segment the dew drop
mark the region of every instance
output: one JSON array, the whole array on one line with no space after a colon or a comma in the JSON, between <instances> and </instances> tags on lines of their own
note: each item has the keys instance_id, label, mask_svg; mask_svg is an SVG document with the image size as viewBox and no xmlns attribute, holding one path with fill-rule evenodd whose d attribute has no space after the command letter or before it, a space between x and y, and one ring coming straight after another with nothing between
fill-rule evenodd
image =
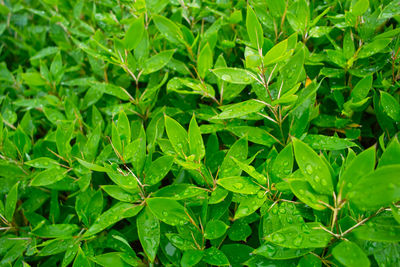
<instances>
[{"instance_id":1,"label":"dew drop","mask_svg":"<svg viewBox=\"0 0 400 267\"><path fill-rule=\"evenodd\" d=\"M162 214L164 217L168 216L168 212L167 211L163 211Z\"/></svg>"},{"instance_id":2,"label":"dew drop","mask_svg":"<svg viewBox=\"0 0 400 267\"><path fill-rule=\"evenodd\" d=\"M221 77L221 79L227 81L231 80L231 76L227 74L223 74Z\"/></svg>"},{"instance_id":3,"label":"dew drop","mask_svg":"<svg viewBox=\"0 0 400 267\"><path fill-rule=\"evenodd\" d=\"M278 243L283 243L285 241L285 237L282 234L278 233L274 233L272 236L272 241Z\"/></svg>"},{"instance_id":4,"label":"dew drop","mask_svg":"<svg viewBox=\"0 0 400 267\"><path fill-rule=\"evenodd\" d=\"M293 241L293 245L298 247L302 244L303 240L303 237L300 235L296 237Z\"/></svg>"},{"instance_id":5,"label":"dew drop","mask_svg":"<svg viewBox=\"0 0 400 267\"><path fill-rule=\"evenodd\" d=\"M306 167L306 171L310 176L313 172L313 166L312 168L311 164L308 164Z\"/></svg>"},{"instance_id":6,"label":"dew drop","mask_svg":"<svg viewBox=\"0 0 400 267\"><path fill-rule=\"evenodd\" d=\"M315 182L319 183L321 179L320 178L317 174L314 178Z\"/></svg>"},{"instance_id":7,"label":"dew drop","mask_svg":"<svg viewBox=\"0 0 400 267\"><path fill-rule=\"evenodd\" d=\"M242 183L237 183L232 186L237 190L239 190L243 188L244 187Z\"/></svg>"},{"instance_id":8,"label":"dew drop","mask_svg":"<svg viewBox=\"0 0 400 267\"><path fill-rule=\"evenodd\" d=\"M327 181L324 179L322 179L321 182L322 185L325 186L327 185Z\"/></svg>"},{"instance_id":9,"label":"dew drop","mask_svg":"<svg viewBox=\"0 0 400 267\"><path fill-rule=\"evenodd\" d=\"M265 248L268 255L269 256L271 257L275 255L276 251L276 248L273 246L269 244L268 244L264 246L266 247Z\"/></svg>"},{"instance_id":10,"label":"dew drop","mask_svg":"<svg viewBox=\"0 0 400 267\"><path fill-rule=\"evenodd\" d=\"M257 196L259 199L263 199L264 197L264 192L263 191L259 191L257 194Z\"/></svg>"},{"instance_id":11,"label":"dew drop","mask_svg":"<svg viewBox=\"0 0 400 267\"><path fill-rule=\"evenodd\" d=\"M284 165L285 167L289 165L289 162L288 161L284 161L283 163L283 167Z\"/></svg>"}]
</instances>

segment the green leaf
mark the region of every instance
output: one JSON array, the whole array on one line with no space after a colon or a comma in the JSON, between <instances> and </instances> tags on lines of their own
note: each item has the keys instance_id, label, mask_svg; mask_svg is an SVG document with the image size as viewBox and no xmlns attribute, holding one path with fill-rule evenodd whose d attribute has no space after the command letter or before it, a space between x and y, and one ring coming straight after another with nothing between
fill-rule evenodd
<instances>
[{"instance_id":1,"label":"green leaf","mask_svg":"<svg viewBox=\"0 0 400 267\"><path fill-rule=\"evenodd\" d=\"M165 116L165 127L169 140L174 148L174 149L179 156L183 158L190 155L189 152L188 135L186 131L178 122L171 118L167 116Z\"/></svg>"},{"instance_id":2,"label":"green leaf","mask_svg":"<svg viewBox=\"0 0 400 267\"><path fill-rule=\"evenodd\" d=\"M238 166L241 170L245 172L253 178L259 183L263 185L267 183L267 178L263 175L256 171L254 167L238 160L234 158L231 159L238 165Z\"/></svg>"},{"instance_id":3,"label":"green leaf","mask_svg":"<svg viewBox=\"0 0 400 267\"><path fill-rule=\"evenodd\" d=\"M6 219L10 222L14 221L13 220L14 212L15 212L18 198L18 190L19 182L18 182L14 184L8 193L6 198L6 202L4 210L4 214Z\"/></svg>"},{"instance_id":4,"label":"green leaf","mask_svg":"<svg viewBox=\"0 0 400 267\"><path fill-rule=\"evenodd\" d=\"M317 153L304 143L297 139L293 139L294 151L296 161L305 178L310 184L315 191L322 194L331 194L333 190L332 178L330 171L327 165L323 159L317 155Z\"/></svg>"},{"instance_id":5,"label":"green leaf","mask_svg":"<svg viewBox=\"0 0 400 267\"><path fill-rule=\"evenodd\" d=\"M195 155L195 160L200 161L205 155L205 149L203 140L201 134L200 129L197 124L195 116L193 115L189 125L188 136L189 146L191 155Z\"/></svg>"},{"instance_id":6,"label":"green leaf","mask_svg":"<svg viewBox=\"0 0 400 267\"><path fill-rule=\"evenodd\" d=\"M270 259L279 260L297 258L310 252L312 250L310 249L297 249L282 247L272 243L267 242L267 243L261 245L260 247L253 251L254 254L263 256Z\"/></svg>"},{"instance_id":7,"label":"green leaf","mask_svg":"<svg viewBox=\"0 0 400 267\"><path fill-rule=\"evenodd\" d=\"M223 222L219 220L212 220L208 222L205 229L204 237L207 239L216 239L224 235L229 226L227 225Z\"/></svg>"},{"instance_id":8,"label":"green leaf","mask_svg":"<svg viewBox=\"0 0 400 267\"><path fill-rule=\"evenodd\" d=\"M96 171L99 172L106 172L110 171L110 169L105 167L99 166L99 165L87 162L78 158L76 158L80 164L90 170Z\"/></svg>"},{"instance_id":9,"label":"green leaf","mask_svg":"<svg viewBox=\"0 0 400 267\"><path fill-rule=\"evenodd\" d=\"M290 180L289 184L292 191L295 196L303 202L312 208L316 210L322 210L326 209L327 206L322 204L321 202L328 204L329 204L329 200L327 196L319 194L313 190L313 189L308 182L300 180Z\"/></svg>"},{"instance_id":10,"label":"green leaf","mask_svg":"<svg viewBox=\"0 0 400 267\"><path fill-rule=\"evenodd\" d=\"M291 142L290 144L280 151L273 163L272 166L271 171L272 177L278 180L276 181L280 181L285 177L286 177L292 172L294 160L293 151L293 146Z\"/></svg>"},{"instance_id":11,"label":"green leaf","mask_svg":"<svg viewBox=\"0 0 400 267\"><path fill-rule=\"evenodd\" d=\"M212 67L213 63L213 53L208 43L206 43L200 52L199 56L198 54L197 65L197 70L200 77L200 78L204 79L204 78L208 72Z\"/></svg>"},{"instance_id":12,"label":"green leaf","mask_svg":"<svg viewBox=\"0 0 400 267\"><path fill-rule=\"evenodd\" d=\"M363 46L362 47L358 55L358 58L366 58L371 56L382 51L382 50L386 48L391 41L393 39L387 38L381 38L383 39L378 39L371 42ZM364 0L358 0L361 1L366 1Z\"/></svg>"},{"instance_id":13,"label":"green leaf","mask_svg":"<svg viewBox=\"0 0 400 267\"><path fill-rule=\"evenodd\" d=\"M246 25L247 32L249 36L250 40L251 43L254 48L261 49L263 46L264 36L262 27L258 20L257 16L253 10L250 6L247 6Z\"/></svg>"},{"instance_id":14,"label":"green leaf","mask_svg":"<svg viewBox=\"0 0 400 267\"><path fill-rule=\"evenodd\" d=\"M30 184L32 186L45 186L53 184L65 178L66 176L66 170L62 168L58 167L52 167L54 168L50 168L38 173L39 174L35 175Z\"/></svg>"},{"instance_id":15,"label":"green leaf","mask_svg":"<svg viewBox=\"0 0 400 267\"><path fill-rule=\"evenodd\" d=\"M354 43L354 39L353 34L351 30L347 30L345 33L343 41L343 53L347 60L354 56L355 50ZM354 89L353 90L354 92Z\"/></svg>"},{"instance_id":16,"label":"green leaf","mask_svg":"<svg viewBox=\"0 0 400 267\"><path fill-rule=\"evenodd\" d=\"M353 142L352 142L347 139L341 138L335 136L315 135L311 134L306 136L303 140L306 143L316 150L340 150L356 146L358 145Z\"/></svg>"},{"instance_id":17,"label":"green leaf","mask_svg":"<svg viewBox=\"0 0 400 267\"><path fill-rule=\"evenodd\" d=\"M250 100L244 101L242 102L224 106L223 106L219 108L223 111L221 113L216 116L213 117L213 119L230 119L234 118L243 117L243 116L257 112L263 109L266 105L263 103L254 99Z\"/></svg>"},{"instance_id":18,"label":"green leaf","mask_svg":"<svg viewBox=\"0 0 400 267\"><path fill-rule=\"evenodd\" d=\"M91 266L89 259L87 257L80 247L79 248L77 254L77 255L72 266L73 267L87 266Z\"/></svg>"},{"instance_id":19,"label":"green leaf","mask_svg":"<svg viewBox=\"0 0 400 267\"><path fill-rule=\"evenodd\" d=\"M145 29L144 27L144 23L143 16L139 16L141 17L135 19L129 27L127 31L126 32L124 39L125 47L127 50L131 50L136 48L139 44L142 38Z\"/></svg>"},{"instance_id":20,"label":"green leaf","mask_svg":"<svg viewBox=\"0 0 400 267\"><path fill-rule=\"evenodd\" d=\"M165 50L153 56L145 61L143 67L143 74L149 74L158 71L168 64L172 57L175 52L175 50Z\"/></svg>"},{"instance_id":21,"label":"green leaf","mask_svg":"<svg viewBox=\"0 0 400 267\"><path fill-rule=\"evenodd\" d=\"M146 172L146 175L145 180L147 184L152 185L156 184L162 180L167 174L170 170L172 166L174 158L170 156L162 156L153 161Z\"/></svg>"},{"instance_id":22,"label":"green leaf","mask_svg":"<svg viewBox=\"0 0 400 267\"><path fill-rule=\"evenodd\" d=\"M344 171L340 175L339 183L341 188L339 189L345 198L352 189L361 179L365 175L370 173L374 171L375 163L375 147L371 147L366 150L362 152L358 155L347 165L345 167Z\"/></svg>"},{"instance_id":23,"label":"green leaf","mask_svg":"<svg viewBox=\"0 0 400 267\"><path fill-rule=\"evenodd\" d=\"M390 217L377 217L371 221L353 230L352 234L358 239L362 240L366 240L380 242L400 242L400 227L397 223L394 218Z\"/></svg>"},{"instance_id":24,"label":"green leaf","mask_svg":"<svg viewBox=\"0 0 400 267\"><path fill-rule=\"evenodd\" d=\"M354 102L358 102L366 98L372 86L373 81L373 77L370 75L369 75L360 80L355 86L351 92L351 96L354 101Z\"/></svg>"},{"instance_id":25,"label":"green leaf","mask_svg":"<svg viewBox=\"0 0 400 267\"><path fill-rule=\"evenodd\" d=\"M235 213L234 219L236 220L248 216L258 210L264 203L267 199L267 197L265 191L258 191L257 195L250 195L240 201L239 207L237 209Z\"/></svg>"},{"instance_id":26,"label":"green leaf","mask_svg":"<svg viewBox=\"0 0 400 267\"><path fill-rule=\"evenodd\" d=\"M157 15L153 15L153 20L160 33L166 38L169 42L177 44L180 43L185 43L183 36L183 34L179 27L172 21L169 19L163 16Z\"/></svg>"},{"instance_id":27,"label":"green leaf","mask_svg":"<svg viewBox=\"0 0 400 267\"><path fill-rule=\"evenodd\" d=\"M182 254L181 265L183 267L189 267L194 266L201 261L202 258L204 254L204 251L198 250L187 250Z\"/></svg>"},{"instance_id":28,"label":"green leaf","mask_svg":"<svg viewBox=\"0 0 400 267\"><path fill-rule=\"evenodd\" d=\"M296 249L325 247L329 242L331 238L331 235L320 228L320 223L307 223L305 224L299 224L291 226L284 228L266 236L265 239L274 244L284 247L292 248Z\"/></svg>"},{"instance_id":29,"label":"green leaf","mask_svg":"<svg viewBox=\"0 0 400 267\"><path fill-rule=\"evenodd\" d=\"M400 164L400 144L397 137L394 137L386 149L382 154L378 163L378 168L384 166L396 164Z\"/></svg>"},{"instance_id":30,"label":"green leaf","mask_svg":"<svg viewBox=\"0 0 400 267\"><path fill-rule=\"evenodd\" d=\"M132 266L128 264L123 260L123 256L124 254L120 252L109 252L111 253L100 254L102 255L97 255L93 258L91 258L95 263L101 266L107 267L108 266L118 266L125 267Z\"/></svg>"},{"instance_id":31,"label":"green leaf","mask_svg":"<svg viewBox=\"0 0 400 267\"><path fill-rule=\"evenodd\" d=\"M100 187L107 193L107 194L116 199L123 202L133 202L138 199L137 198L137 197L122 189L118 186L114 185L104 185Z\"/></svg>"},{"instance_id":32,"label":"green leaf","mask_svg":"<svg viewBox=\"0 0 400 267\"><path fill-rule=\"evenodd\" d=\"M176 225L184 225L189 219L189 218L184 207L176 201L171 199L165 198L149 198L145 201L154 215L160 220L167 224L175 226Z\"/></svg>"},{"instance_id":33,"label":"green leaf","mask_svg":"<svg viewBox=\"0 0 400 267\"><path fill-rule=\"evenodd\" d=\"M237 193L246 194L256 194L260 190L260 186L254 183L250 178L246 177L236 176L232 176L234 177L221 178L217 180L217 184L218 184L222 186L226 189L233 192Z\"/></svg>"},{"instance_id":34,"label":"green leaf","mask_svg":"<svg viewBox=\"0 0 400 267\"><path fill-rule=\"evenodd\" d=\"M340 243L333 248L332 253L335 258L336 259L342 264L345 266L370 266L370 262L367 256L361 248L354 243L350 241L341 241Z\"/></svg>"},{"instance_id":35,"label":"green leaf","mask_svg":"<svg viewBox=\"0 0 400 267\"><path fill-rule=\"evenodd\" d=\"M132 217L139 213L143 206L126 203L119 202L98 217L94 224L85 232L84 236L90 236L95 234L103 230L117 222L125 218Z\"/></svg>"},{"instance_id":36,"label":"green leaf","mask_svg":"<svg viewBox=\"0 0 400 267\"><path fill-rule=\"evenodd\" d=\"M400 200L400 180L396 178L400 170L400 165L390 165L379 168L375 171L361 178L358 183L354 185L349 193L350 201L363 210L374 210L390 205L390 203Z\"/></svg>"},{"instance_id":37,"label":"green leaf","mask_svg":"<svg viewBox=\"0 0 400 267\"><path fill-rule=\"evenodd\" d=\"M356 16L360 16L366 12L369 7L369 0L358 0L356 1L352 1L352 4L350 8L351 13Z\"/></svg>"},{"instance_id":38,"label":"green leaf","mask_svg":"<svg viewBox=\"0 0 400 267\"><path fill-rule=\"evenodd\" d=\"M214 247L210 247L204 251L203 261L211 265L220 266L225 266L230 265L230 263L228 259L223 252Z\"/></svg>"},{"instance_id":39,"label":"green leaf","mask_svg":"<svg viewBox=\"0 0 400 267\"><path fill-rule=\"evenodd\" d=\"M195 185L187 184L173 184L164 187L160 189L153 194L153 196L157 197L174 199L175 200L180 200L188 198L191 198L202 194L206 192L203 188L197 187Z\"/></svg>"},{"instance_id":40,"label":"green leaf","mask_svg":"<svg viewBox=\"0 0 400 267\"><path fill-rule=\"evenodd\" d=\"M148 207L144 207L146 208L138 215L137 221L137 226L139 238L141 244L147 256L150 260L150 262L154 262L160 242L160 225L159 221L153 214Z\"/></svg>"},{"instance_id":41,"label":"green leaf","mask_svg":"<svg viewBox=\"0 0 400 267\"><path fill-rule=\"evenodd\" d=\"M381 104L385 113L390 117L397 122L400 121L400 105L398 101L393 96L386 92L382 91L380 91L381 99Z\"/></svg>"},{"instance_id":42,"label":"green leaf","mask_svg":"<svg viewBox=\"0 0 400 267\"><path fill-rule=\"evenodd\" d=\"M221 178L227 177L230 176L237 176L241 174L241 170L233 160L232 158L234 158L240 161L243 161L247 159L248 147L248 143L246 137L245 137L236 141L231 147L225 157L220 167L219 176Z\"/></svg>"},{"instance_id":43,"label":"green leaf","mask_svg":"<svg viewBox=\"0 0 400 267\"><path fill-rule=\"evenodd\" d=\"M263 62L266 66L274 64L286 58L286 54L288 45L288 39L285 39L274 46L267 52L263 59Z\"/></svg>"},{"instance_id":44,"label":"green leaf","mask_svg":"<svg viewBox=\"0 0 400 267\"><path fill-rule=\"evenodd\" d=\"M43 238L56 238L67 237L71 236L79 230L79 229L78 225L72 224L53 224L51 225L44 225L41 227L32 231L34 234Z\"/></svg>"},{"instance_id":45,"label":"green leaf","mask_svg":"<svg viewBox=\"0 0 400 267\"><path fill-rule=\"evenodd\" d=\"M129 121L124 111L122 111L119 113L117 125L117 130L120 136L121 141L123 142L125 148L130 142L131 135L131 131Z\"/></svg>"},{"instance_id":46,"label":"green leaf","mask_svg":"<svg viewBox=\"0 0 400 267\"><path fill-rule=\"evenodd\" d=\"M252 83L255 79L255 78L254 74L244 69L235 68L231 68L225 67L227 68L217 68L212 70L215 75L220 79L229 83L238 84L248 84Z\"/></svg>"}]
</instances>

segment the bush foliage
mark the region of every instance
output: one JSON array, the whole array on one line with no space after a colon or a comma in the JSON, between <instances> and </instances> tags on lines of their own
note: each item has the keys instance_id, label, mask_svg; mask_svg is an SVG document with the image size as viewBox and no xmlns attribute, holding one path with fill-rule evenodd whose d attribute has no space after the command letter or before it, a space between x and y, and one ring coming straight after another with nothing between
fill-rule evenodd
<instances>
[{"instance_id":1,"label":"bush foliage","mask_svg":"<svg viewBox=\"0 0 400 267\"><path fill-rule=\"evenodd\" d=\"M400 145L397 137L400 119L399 89L400 83L400 1L376 0L234 0L201 1L197 0L103 0L97 1L5 0L0 2L0 266L7 266L272 266L400 266Z\"/></svg>"}]
</instances>

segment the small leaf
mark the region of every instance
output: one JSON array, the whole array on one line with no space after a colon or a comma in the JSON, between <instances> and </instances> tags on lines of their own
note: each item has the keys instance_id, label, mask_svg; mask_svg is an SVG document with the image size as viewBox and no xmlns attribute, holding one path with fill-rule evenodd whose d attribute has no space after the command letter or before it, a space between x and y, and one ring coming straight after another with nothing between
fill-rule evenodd
<instances>
[{"instance_id":1,"label":"small leaf","mask_svg":"<svg viewBox=\"0 0 400 267\"><path fill-rule=\"evenodd\" d=\"M175 50L165 50L153 56L145 61L143 67L143 74L149 74L157 71L161 69L166 65L168 64L172 57L175 52Z\"/></svg>"},{"instance_id":2,"label":"small leaf","mask_svg":"<svg viewBox=\"0 0 400 267\"><path fill-rule=\"evenodd\" d=\"M114 185L105 185L101 186L101 187L107 194L116 199L123 202L133 202L138 198L133 195L125 191L118 186Z\"/></svg>"},{"instance_id":3,"label":"small leaf","mask_svg":"<svg viewBox=\"0 0 400 267\"><path fill-rule=\"evenodd\" d=\"M54 168L45 169L47 170L38 173L32 180L30 184L32 186L45 186L53 184L65 178L66 174L66 170L59 167L52 167Z\"/></svg>"},{"instance_id":4,"label":"small leaf","mask_svg":"<svg viewBox=\"0 0 400 267\"><path fill-rule=\"evenodd\" d=\"M219 220L212 220L208 222L206 226L205 231L204 237L208 239L216 239L224 235L229 226L227 225L223 222Z\"/></svg>"},{"instance_id":5,"label":"small leaf","mask_svg":"<svg viewBox=\"0 0 400 267\"><path fill-rule=\"evenodd\" d=\"M264 37L263 34L263 30L261 24L260 24L256 15L252 8L249 6L247 6L246 25L247 32L249 36L252 46L257 49L261 49L263 46Z\"/></svg>"},{"instance_id":6,"label":"small leaf","mask_svg":"<svg viewBox=\"0 0 400 267\"><path fill-rule=\"evenodd\" d=\"M364 266L368 267L370 266L370 262L367 256L361 248L354 243L350 241L341 241L340 243L333 248L332 253L335 258L342 264L349 267L354 266Z\"/></svg>"},{"instance_id":7,"label":"small leaf","mask_svg":"<svg viewBox=\"0 0 400 267\"><path fill-rule=\"evenodd\" d=\"M178 44L179 43L184 43L185 41L184 40L182 31L180 29L174 22L164 16L156 15L154 17L153 15L153 20L160 33L165 36L166 39L172 43Z\"/></svg>"},{"instance_id":8,"label":"small leaf","mask_svg":"<svg viewBox=\"0 0 400 267\"><path fill-rule=\"evenodd\" d=\"M113 224L125 218L132 217L139 213L143 206L139 205L134 205L132 204L119 202L115 205L102 214L100 216L90 228L86 232L83 236L88 236L93 235L103 230Z\"/></svg>"},{"instance_id":9,"label":"small leaf","mask_svg":"<svg viewBox=\"0 0 400 267\"><path fill-rule=\"evenodd\" d=\"M351 92L351 97L353 98L354 102L358 102L366 98L372 86L373 80L373 79L372 75L369 75L360 80L355 86Z\"/></svg>"},{"instance_id":10,"label":"small leaf","mask_svg":"<svg viewBox=\"0 0 400 267\"><path fill-rule=\"evenodd\" d=\"M238 165L238 166L241 170L245 172L253 178L259 183L263 185L267 183L267 178L263 175L256 171L256 169L252 166L238 160L234 158L231 159Z\"/></svg>"},{"instance_id":11,"label":"small leaf","mask_svg":"<svg viewBox=\"0 0 400 267\"><path fill-rule=\"evenodd\" d=\"M144 27L144 23L143 16L139 16L141 17L135 19L129 27L127 31L126 32L124 40L126 50L130 50L135 49L139 44L142 38L145 29Z\"/></svg>"},{"instance_id":12,"label":"small leaf","mask_svg":"<svg viewBox=\"0 0 400 267\"><path fill-rule=\"evenodd\" d=\"M176 225L184 225L189 219L189 218L184 207L176 201L171 199L163 198L149 198L145 201L154 215L159 219L167 224L175 226Z\"/></svg>"},{"instance_id":13,"label":"small leaf","mask_svg":"<svg viewBox=\"0 0 400 267\"><path fill-rule=\"evenodd\" d=\"M274 46L267 52L263 59L263 61L265 65L269 65L274 64L284 59L285 59L287 50L288 43L288 39L285 39Z\"/></svg>"},{"instance_id":14,"label":"small leaf","mask_svg":"<svg viewBox=\"0 0 400 267\"><path fill-rule=\"evenodd\" d=\"M352 1L352 4L350 8L351 13L356 16L360 16L366 12L369 7L369 0L358 0L356 1Z\"/></svg>"},{"instance_id":15,"label":"small leaf","mask_svg":"<svg viewBox=\"0 0 400 267\"><path fill-rule=\"evenodd\" d=\"M146 254L150 260L150 262L154 262L160 242L160 225L159 221L153 214L148 207L144 207L146 208L141 212L137 218L137 226L139 238L141 244Z\"/></svg>"},{"instance_id":16,"label":"small leaf","mask_svg":"<svg viewBox=\"0 0 400 267\"><path fill-rule=\"evenodd\" d=\"M327 165L324 160L319 157L316 152L309 147L309 146L297 139L293 139L294 151L297 163L304 176L316 192L330 195L333 190L332 177L329 169Z\"/></svg>"},{"instance_id":17,"label":"small leaf","mask_svg":"<svg viewBox=\"0 0 400 267\"><path fill-rule=\"evenodd\" d=\"M381 99L381 104L385 113L390 117L397 122L399 122L400 120L400 105L398 101L393 96L386 92L382 91L380 91Z\"/></svg>"},{"instance_id":18,"label":"small leaf","mask_svg":"<svg viewBox=\"0 0 400 267\"><path fill-rule=\"evenodd\" d=\"M247 177L236 176L232 176L234 177L221 178L217 180L217 184L221 185L222 186L226 189L233 192L244 194L256 194L260 190L260 186L251 181L251 179Z\"/></svg>"},{"instance_id":19,"label":"small leaf","mask_svg":"<svg viewBox=\"0 0 400 267\"><path fill-rule=\"evenodd\" d=\"M378 164L378 168L384 166L396 164L400 164L400 144L397 137L394 137L381 156L379 161Z\"/></svg>"},{"instance_id":20,"label":"small leaf","mask_svg":"<svg viewBox=\"0 0 400 267\"><path fill-rule=\"evenodd\" d=\"M165 126L166 130L169 140L174 148L176 152L180 157L184 158L189 155L188 135L186 131L178 122L171 118L167 116L165 116Z\"/></svg>"},{"instance_id":21,"label":"small leaf","mask_svg":"<svg viewBox=\"0 0 400 267\"><path fill-rule=\"evenodd\" d=\"M361 178L358 183L354 185L349 194L350 201L363 210L375 210L389 205L393 202L400 201L400 181L398 178L398 174L400 171L400 164L396 165L391 165L382 167L371 173Z\"/></svg>"},{"instance_id":22,"label":"small leaf","mask_svg":"<svg viewBox=\"0 0 400 267\"><path fill-rule=\"evenodd\" d=\"M331 239L331 235L320 228L320 223L314 223L299 224L287 227L277 231L265 237L265 239L275 244L285 247L297 249L308 248L321 248L326 247Z\"/></svg>"},{"instance_id":23,"label":"small leaf","mask_svg":"<svg viewBox=\"0 0 400 267\"><path fill-rule=\"evenodd\" d=\"M387 38L381 38L383 39L378 39L371 42L363 46L362 47L358 55L358 58L366 58L371 56L381 51L386 48L391 41L393 39ZM360 0L358 1L362 1L364 0Z\"/></svg>"},{"instance_id":24,"label":"small leaf","mask_svg":"<svg viewBox=\"0 0 400 267\"><path fill-rule=\"evenodd\" d=\"M220 107L223 111L212 119L229 119L241 117L249 114L257 112L264 108L265 106L266 105L261 102L253 99L245 101L242 102L229 105Z\"/></svg>"},{"instance_id":25,"label":"small leaf","mask_svg":"<svg viewBox=\"0 0 400 267\"><path fill-rule=\"evenodd\" d=\"M202 258L204 254L204 252L200 250L187 250L185 251L184 252L182 256L181 262L181 266L184 267L189 267L194 266L201 261Z\"/></svg>"},{"instance_id":26,"label":"small leaf","mask_svg":"<svg viewBox=\"0 0 400 267\"><path fill-rule=\"evenodd\" d=\"M234 68L218 68L212 70L215 75L220 79L227 82L237 84L249 84L253 82L254 80L254 75L250 72L244 69Z\"/></svg>"},{"instance_id":27,"label":"small leaf","mask_svg":"<svg viewBox=\"0 0 400 267\"><path fill-rule=\"evenodd\" d=\"M375 147L370 147L362 152L353 159L348 165L346 164L344 171L340 175L339 183L337 183L341 185L341 192L344 197L350 192L356 183L360 181L363 176L370 173L374 171L375 163L376 152L375 151Z\"/></svg>"},{"instance_id":28,"label":"small leaf","mask_svg":"<svg viewBox=\"0 0 400 267\"><path fill-rule=\"evenodd\" d=\"M72 266L73 267L90 266L91 266L91 264L89 260L85 254L79 246L79 248L77 254L77 255Z\"/></svg>"},{"instance_id":29,"label":"small leaf","mask_svg":"<svg viewBox=\"0 0 400 267\"><path fill-rule=\"evenodd\" d=\"M174 158L170 156L163 156L159 158L158 158L154 161L151 164L146 172L145 180L147 184L152 185L156 184L162 180L167 174L170 170L172 166Z\"/></svg>"},{"instance_id":30,"label":"small leaf","mask_svg":"<svg viewBox=\"0 0 400 267\"><path fill-rule=\"evenodd\" d=\"M200 161L205 155L205 149L203 140L201 135L200 128L199 128L194 115L193 115L189 125L188 136L189 142L190 154L195 156L196 161Z\"/></svg>"},{"instance_id":31,"label":"small leaf","mask_svg":"<svg viewBox=\"0 0 400 267\"><path fill-rule=\"evenodd\" d=\"M14 184L8 193L6 198L6 202L4 210L4 214L6 219L10 222L14 221L13 220L13 216L16 209L17 202L18 198L18 190L19 182L18 182Z\"/></svg>"},{"instance_id":32,"label":"small leaf","mask_svg":"<svg viewBox=\"0 0 400 267\"><path fill-rule=\"evenodd\" d=\"M208 43L207 43L201 50L197 60L197 68L199 75L203 80L206 75L207 73L212 67L213 63L213 54L211 49Z\"/></svg>"},{"instance_id":33,"label":"small leaf","mask_svg":"<svg viewBox=\"0 0 400 267\"><path fill-rule=\"evenodd\" d=\"M247 159L248 147L248 143L246 138L245 137L236 141L231 147L225 157L220 167L219 176L221 178L227 177L230 176L237 176L241 174L241 170L233 160L232 158L234 158L240 161L243 161Z\"/></svg>"},{"instance_id":34,"label":"small leaf","mask_svg":"<svg viewBox=\"0 0 400 267\"><path fill-rule=\"evenodd\" d=\"M34 234L43 238L58 238L71 236L79 230L79 229L78 225L72 224L54 224L50 225L44 225L41 227L32 231Z\"/></svg>"},{"instance_id":35,"label":"small leaf","mask_svg":"<svg viewBox=\"0 0 400 267\"><path fill-rule=\"evenodd\" d=\"M312 250L310 249L297 249L282 247L272 243L267 242L252 252L254 253L254 254L263 256L270 259L279 260L297 258L310 252Z\"/></svg>"},{"instance_id":36,"label":"small leaf","mask_svg":"<svg viewBox=\"0 0 400 267\"><path fill-rule=\"evenodd\" d=\"M357 239L364 240L380 242L400 242L400 227L395 219L391 217L378 217L373 219L366 224L360 226L353 230L352 233Z\"/></svg>"},{"instance_id":37,"label":"small leaf","mask_svg":"<svg viewBox=\"0 0 400 267\"><path fill-rule=\"evenodd\" d=\"M211 265L218 266L225 266L230 265L230 263L228 259L223 252L214 247L210 247L204 251L203 261Z\"/></svg>"},{"instance_id":38,"label":"small leaf","mask_svg":"<svg viewBox=\"0 0 400 267\"><path fill-rule=\"evenodd\" d=\"M299 199L311 207L316 210L321 210L326 209L326 206L321 203L321 202L329 204L329 200L327 196L325 195L321 195L315 192L308 182L300 180L290 180L289 184L292 191L298 199Z\"/></svg>"},{"instance_id":39,"label":"small leaf","mask_svg":"<svg viewBox=\"0 0 400 267\"><path fill-rule=\"evenodd\" d=\"M354 142L352 142L347 139L341 138L334 136L317 135L309 134L302 140L316 150L340 150L352 147L357 146Z\"/></svg>"}]
</instances>

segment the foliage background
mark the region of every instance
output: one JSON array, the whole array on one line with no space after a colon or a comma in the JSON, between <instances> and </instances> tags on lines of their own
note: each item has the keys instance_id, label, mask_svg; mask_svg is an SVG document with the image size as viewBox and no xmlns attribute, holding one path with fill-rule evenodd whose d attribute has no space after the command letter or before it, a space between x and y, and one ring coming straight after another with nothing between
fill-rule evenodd
<instances>
[{"instance_id":1,"label":"foliage background","mask_svg":"<svg viewBox=\"0 0 400 267\"><path fill-rule=\"evenodd\" d=\"M222 266L400 266L400 216L398 202L400 198L400 145L397 138L400 116L399 93L400 1L350 0L316 0L192 1L181 0L95 1L3 0L0 4L0 207L0 266L203 266L207 265Z\"/></svg>"}]
</instances>

